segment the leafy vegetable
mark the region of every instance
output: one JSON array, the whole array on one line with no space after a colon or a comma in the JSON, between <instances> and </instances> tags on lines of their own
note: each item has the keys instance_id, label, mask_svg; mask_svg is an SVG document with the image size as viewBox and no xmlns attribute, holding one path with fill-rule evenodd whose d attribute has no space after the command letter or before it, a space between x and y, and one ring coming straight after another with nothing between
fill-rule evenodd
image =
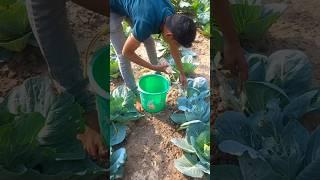
<instances>
[{"instance_id":1,"label":"leafy vegetable","mask_svg":"<svg viewBox=\"0 0 320 180\"><path fill-rule=\"evenodd\" d=\"M201 122L192 124L187 128L186 135L186 139L173 139L170 141L185 151L185 154L180 158L175 161L175 167L182 173L188 176L201 178L205 173L210 175L210 134L209 125Z\"/></svg>"},{"instance_id":2,"label":"leafy vegetable","mask_svg":"<svg viewBox=\"0 0 320 180\"><path fill-rule=\"evenodd\" d=\"M268 59L268 64L266 68L266 81L271 82L275 84L285 91L290 97L298 95L310 89L312 76L312 69L311 64L309 60L306 55L302 52L297 50L280 50L270 55Z\"/></svg>"},{"instance_id":3,"label":"leafy vegetable","mask_svg":"<svg viewBox=\"0 0 320 180\"><path fill-rule=\"evenodd\" d=\"M73 96L67 93L58 94L53 87L52 81L47 77L36 77L25 80L21 86L16 87L8 96L4 102L5 109L12 113L16 114L20 112L24 112L28 113L33 112L39 112L45 117L46 121L44 128L40 131L39 138L42 145L47 145L55 147L63 156L64 152L68 154L73 153L78 154L78 158L83 158L84 154L82 146L76 138L76 134L80 132L84 125L84 122L81 116L82 112L81 106L77 104Z\"/></svg>"},{"instance_id":4,"label":"leafy vegetable","mask_svg":"<svg viewBox=\"0 0 320 180\"><path fill-rule=\"evenodd\" d=\"M316 171L310 172L308 167L313 167L319 163L319 156L314 153L312 158L310 158L310 152L320 148L319 143L315 143L315 139L320 139L320 128L310 136L309 132L299 123L299 119L295 119L280 108L279 101L270 101L265 110L253 114L246 118L242 113L232 112L225 112L222 116L218 118L215 125L218 133L217 137L220 150L233 155L238 156L241 172L243 179L295 179L301 177L297 179L316 179L320 174ZM307 176L300 175L307 171L309 172Z\"/></svg>"},{"instance_id":5,"label":"leafy vegetable","mask_svg":"<svg viewBox=\"0 0 320 180\"><path fill-rule=\"evenodd\" d=\"M188 76L194 73L195 70L197 66L194 62L194 57L190 55L186 55L188 56L183 56L181 59L183 70L186 75L187 76ZM174 64L173 66L175 71L178 72L177 66Z\"/></svg>"},{"instance_id":6,"label":"leafy vegetable","mask_svg":"<svg viewBox=\"0 0 320 180\"><path fill-rule=\"evenodd\" d=\"M188 84L189 88L193 88L199 91L201 93L198 95L193 95L189 97L179 97L177 100L177 105L179 110L183 111L183 113L173 113L170 118L176 123L181 124L189 121L196 120L200 120L203 122L207 122L209 121L210 113L210 106L206 99L209 96L208 83L206 79L202 77L198 77L193 80L192 79L188 79Z\"/></svg>"},{"instance_id":7,"label":"leafy vegetable","mask_svg":"<svg viewBox=\"0 0 320 180\"><path fill-rule=\"evenodd\" d=\"M116 122L125 123L133 120L137 120L144 116L138 112L134 106L135 101L134 103L135 96L132 91L131 91L124 85L120 85L122 86L118 86L115 90L113 90L110 104L111 106L111 121Z\"/></svg>"},{"instance_id":8,"label":"leafy vegetable","mask_svg":"<svg viewBox=\"0 0 320 180\"><path fill-rule=\"evenodd\" d=\"M280 99L282 107L287 104L288 104L289 100L289 99L285 93L281 89L274 85L270 83L264 82L247 81L244 86L245 87L246 99L246 109L247 107L250 112L258 112L263 110L266 109L267 104L270 100L275 99ZM259 93L256 93L259 88Z\"/></svg>"},{"instance_id":9,"label":"leafy vegetable","mask_svg":"<svg viewBox=\"0 0 320 180\"><path fill-rule=\"evenodd\" d=\"M135 100L135 96L132 91L129 90L125 85L121 85L114 89L111 94L110 105L110 116L111 122L109 122L110 132L110 145L112 146L117 145L123 142L126 136L127 125L125 124L131 121L139 119L144 116L136 110L134 106ZM111 154L111 165L109 170L110 172L110 179L117 179L122 177L123 173L123 164L125 163L126 155L126 150L123 148L118 149L118 150Z\"/></svg>"},{"instance_id":10,"label":"leafy vegetable","mask_svg":"<svg viewBox=\"0 0 320 180\"><path fill-rule=\"evenodd\" d=\"M199 64L197 61L197 54L190 50L185 48L181 48L180 50L181 54L181 60L184 72L187 75L185 76L189 76L194 73L195 70ZM178 70L174 60L171 54L170 54L167 46L162 46L162 48L166 48L161 51L168 51L166 52L161 52L166 55L165 58L168 62L173 68L174 72L175 72L177 77L179 77L180 72Z\"/></svg>"},{"instance_id":11,"label":"leafy vegetable","mask_svg":"<svg viewBox=\"0 0 320 180\"><path fill-rule=\"evenodd\" d=\"M114 152L110 151L110 157L111 155L110 164L111 164L110 167L109 172L110 170L110 179L112 180L122 178L123 174L123 166L127 157L126 152L127 151L123 148L120 148Z\"/></svg>"},{"instance_id":12,"label":"leafy vegetable","mask_svg":"<svg viewBox=\"0 0 320 180\"><path fill-rule=\"evenodd\" d=\"M311 83L312 71L310 62L302 52L295 50L282 50L275 52L268 57L258 54L249 54L247 58L249 66L249 81L245 82L244 87L244 94L237 94L237 84L235 87L233 83L238 81L234 80L228 80L221 72L217 72L218 80L221 86L220 88L221 95L226 107L229 107L238 111L248 110L250 112L256 112L265 109L267 102L273 99L281 99L281 106L287 105L290 100L291 99L311 90Z\"/></svg>"},{"instance_id":13,"label":"leafy vegetable","mask_svg":"<svg viewBox=\"0 0 320 180\"><path fill-rule=\"evenodd\" d=\"M92 179L103 176L107 170L94 163L86 156L81 144L76 138L76 134L82 131L84 125L81 117L82 111L80 107L71 95L67 93L58 94L53 88L52 81L47 77L35 77L26 80L23 84L13 89L5 100L1 105L3 111L7 111L13 114L14 120L7 117L13 116L6 113L4 120L1 124L0 133L10 135L9 139L5 138L7 142L18 142L11 145L15 146L0 157L9 157L19 159L20 162L12 162L17 166L13 169L0 162L1 179L9 179L13 178L20 179L78 179L83 178ZM42 148L51 149L53 153L46 154L47 150L42 152ZM1 142L0 147L6 147L6 142Z\"/></svg>"},{"instance_id":14,"label":"leafy vegetable","mask_svg":"<svg viewBox=\"0 0 320 180\"><path fill-rule=\"evenodd\" d=\"M110 77L114 78L118 78L120 74L118 63L118 59L115 51L112 45L111 44L110 53Z\"/></svg>"},{"instance_id":15,"label":"leafy vegetable","mask_svg":"<svg viewBox=\"0 0 320 180\"><path fill-rule=\"evenodd\" d=\"M256 41L261 39L272 25L276 22L283 13L288 6L284 3L278 3L262 4L260 0L230 0L231 4L231 10L235 24L235 27L238 33L241 42L248 41ZM221 52L223 51L223 40L222 35L219 28L215 22L215 20L213 17L213 48Z\"/></svg>"},{"instance_id":16,"label":"leafy vegetable","mask_svg":"<svg viewBox=\"0 0 320 180\"><path fill-rule=\"evenodd\" d=\"M124 31L126 37L128 37L130 34L132 30L130 24L128 20L127 21L123 21L122 23L122 27Z\"/></svg>"},{"instance_id":17,"label":"leafy vegetable","mask_svg":"<svg viewBox=\"0 0 320 180\"><path fill-rule=\"evenodd\" d=\"M232 13L236 28L238 32L239 36L242 40L259 40L266 32L270 28L272 24L276 22L284 11L286 9L287 5L283 3L278 3L263 5L257 2L253 3L247 0L242 0L240 1L236 1L232 3L231 8Z\"/></svg>"},{"instance_id":18,"label":"leafy vegetable","mask_svg":"<svg viewBox=\"0 0 320 180\"><path fill-rule=\"evenodd\" d=\"M31 34L31 29L29 25L29 22L25 5L25 2L22 0L14 0L9 3L6 1L2 1L0 4L0 25L1 23L0 32L0 47L6 48L6 49L14 51L20 51L24 49Z\"/></svg>"},{"instance_id":19,"label":"leafy vegetable","mask_svg":"<svg viewBox=\"0 0 320 180\"><path fill-rule=\"evenodd\" d=\"M45 119L38 113L34 113L15 115L8 112L2 112L0 115L1 119L0 134L1 132L0 141L0 163L2 167L11 170L16 170L22 167L27 168L32 168L39 163L44 159L47 153L47 149L43 147L40 147L39 143L37 139L37 135L45 123Z\"/></svg>"},{"instance_id":20,"label":"leafy vegetable","mask_svg":"<svg viewBox=\"0 0 320 180\"><path fill-rule=\"evenodd\" d=\"M114 60L111 59L110 62L110 76L113 78L118 78L120 75L118 64L118 62Z\"/></svg>"},{"instance_id":21,"label":"leafy vegetable","mask_svg":"<svg viewBox=\"0 0 320 180\"><path fill-rule=\"evenodd\" d=\"M110 105L110 116L111 122L110 126L111 130L110 134L111 136L111 140L110 145L112 146L118 144L120 144L125 138L127 126L125 124L131 121L140 119L140 118L144 116L141 114L135 109L134 104L134 96L133 92L128 89L125 85L121 85L114 89L111 96Z\"/></svg>"},{"instance_id":22,"label":"leafy vegetable","mask_svg":"<svg viewBox=\"0 0 320 180\"><path fill-rule=\"evenodd\" d=\"M180 13L187 14L192 17L193 17L201 31L206 37L210 36L210 1L208 0L173 0L171 1L175 8L176 12Z\"/></svg>"}]
</instances>

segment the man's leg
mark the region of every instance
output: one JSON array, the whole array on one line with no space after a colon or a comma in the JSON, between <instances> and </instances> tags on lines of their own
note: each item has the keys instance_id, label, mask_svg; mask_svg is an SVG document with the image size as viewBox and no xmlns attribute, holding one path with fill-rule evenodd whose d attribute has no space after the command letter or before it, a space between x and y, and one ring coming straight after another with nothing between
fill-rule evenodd
<instances>
[{"instance_id":1,"label":"man's leg","mask_svg":"<svg viewBox=\"0 0 320 180\"><path fill-rule=\"evenodd\" d=\"M122 54L122 50L126 40L126 38L123 31L122 24L121 24L124 19L125 18L115 13L111 12L110 15L110 36L111 42L116 52L117 56L119 60L120 71L126 86L136 93L137 93L137 88L132 70L131 64L130 61L125 58Z\"/></svg>"},{"instance_id":2,"label":"man's leg","mask_svg":"<svg viewBox=\"0 0 320 180\"><path fill-rule=\"evenodd\" d=\"M68 92L74 95L76 99L84 108L86 112L86 116L87 124L93 129L99 132L98 120L96 115L95 100L94 95L87 90L88 82L83 78L79 53L72 37L71 31L69 27L65 5L66 1L64 0L45 1L41 0L26 0L27 9L31 27L40 47L42 53L48 65L50 73L54 80ZM88 145L83 142L90 154L97 154L96 151L101 150L101 146L97 148L97 143ZM97 136L91 130L90 133L86 133L88 140L96 141ZM97 141L101 141L99 137Z\"/></svg>"}]
</instances>

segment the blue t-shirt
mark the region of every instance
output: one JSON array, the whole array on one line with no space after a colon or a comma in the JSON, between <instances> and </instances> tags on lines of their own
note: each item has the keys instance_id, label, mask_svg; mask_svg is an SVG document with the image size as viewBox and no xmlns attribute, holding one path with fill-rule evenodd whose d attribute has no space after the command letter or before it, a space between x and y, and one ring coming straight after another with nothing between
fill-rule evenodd
<instances>
[{"instance_id":1,"label":"blue t-shirt","mask_svg":"<svg viewBox=\"0 0 320 180\"><path fill-rule=\"evenodd\" d=\"M169 0L110 0L111 11L120 15L129 17L132 22L132 33L135 38L141 42L145 41L148 38L153 34L159 34L161 25L164 21L166 17L171 15L175 13L174 8Z\"/></svg>"}]
</instances>

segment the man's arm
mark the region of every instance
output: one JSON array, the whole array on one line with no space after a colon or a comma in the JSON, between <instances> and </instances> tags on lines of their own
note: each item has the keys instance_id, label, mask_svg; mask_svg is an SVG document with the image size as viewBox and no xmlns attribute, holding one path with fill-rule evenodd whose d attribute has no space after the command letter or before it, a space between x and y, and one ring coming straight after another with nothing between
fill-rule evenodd
<instances>
[{"instance_id":1,"label":"man's arm","mask_svg":"<svg viewBox=\"0 0 320 180\"><path fill-rule=\"evenodd\" d=\"M240 74L241 81L242 80L247 80L248 78L248 66L244 56L244 53L241 47L239 39L236 31L231 12L229 2L228 0L215 0L213 4L213 14L223 34L224 38L224 54L225 68L229 69L235 74L241 73ZM214 44L214 39L213 42Z\"/></svg>"},{"instance_id":2,"label":"man's arm","mask_svg":"<svg viewBox=\"0 0 320 180\"><path fill-rule=\"evenodd\" d=\"M239 43L239 41L235 27L232 16L230 8L229 1L227 0L215 0L213 4L213 14L220 28L223 33L225 41L228 43Z\"/></svg>"},{"instance_id":3,"label":"man's arm","mask_svg":"<svg viewBox=\"0 0 320 180\"><path fill-rule=\"evenodd\" d=\"M136 49L140 46L140 42L139 41L135 39L135 37L131 34L128 38L125 43L121 54L129 60L139 65L152 70L157 71L165 72L166 74L166 68L169 66L167 65L153 65L150 63L146 61L141 58L135 53Z\"/></svg>"},{"instance_id":4,"label":"man's arm","mask_svg":"<svg viewBox=\"0 0 320 180\"><path fill-rule=\"evenodd\" d=\"M174 60L176 65L177 65L177 68L180 73L180 81L183 86L185 86L187 83L186 77L183 69L183 65L182 65L180 53L179 48L178 46L174 44L170 44L169 47L170 45L170 52Z\"/></svg>"}]
</instances>

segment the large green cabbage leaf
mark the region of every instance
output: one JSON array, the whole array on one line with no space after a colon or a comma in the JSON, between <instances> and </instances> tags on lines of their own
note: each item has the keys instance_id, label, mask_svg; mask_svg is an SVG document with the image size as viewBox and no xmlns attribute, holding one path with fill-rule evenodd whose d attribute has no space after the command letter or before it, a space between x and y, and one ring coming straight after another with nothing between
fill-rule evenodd
<instances>
[{"instance_id":1,"label":"large green cabbage leaf","mask_svg":"<svg viewBox=\"0 0 320 180\"><path fill-rule=\"evenodd\" d=\"M200 121L197 123L193 123L189 125L186 131L186 137L182 139L175 138L171 140L172 143L180 148L185 152L183 156L176 160L175 161L175 167L182 173L186 175L191 177L200 178L204 176L204 174L210 174L210 129L209 125L204 123Z\"/></svg>"},{"instance_id":2,"label":"large green cabbage leaf","mask_svg":"<svg viewBox=\"0 0 320 180\"><path fill-rule=\"evenodd\" d=\"M1 1L0 4L0 25L1 23L0 30L0 47L6 48L6 49L14 51L19 51L23 50L32 34L29 22L24 0L14 0L12 1Z\"/></svg>"},{"instance_id":3,"label":"large green cabbage leaf","mask_svg":"<svg viewBox=\"0 0 320 180\"><path fill-rule=\"evenodd\" d=\"M311 135L300 123L297 119L288 119L288 114L280 108L279 101L274 100L268 103L266 109L251 115L247 117L241 113L235 112L226 112L216 120L217 136L217 140L220 150L233 155L238 156L241 172L243 179L251 180L270 179L287 179L294 180L298 177L301 179L318 179L319 173L315 170L319 163L319 151L320 145L318 141L320 137L319 129Z\"/></svg>"},{"instance_id":4,"label":"large green cabbage leaf","mask_svg":"<svg viewBox=\"0 0 320 180\"><path fill-rule=\"evenodd\" d=\"M105 169L100 167L93 162L86 156L81 144L76 138L77 133L81 132L84 126L84 123L82 117L82 111L80 105L76 103L74 98L72 95L65 93L57 93L50 78L46 77L34 77L25 80L23 84L13 89L5 100L1 105L3 110L6 110L13 114L26 113L31 113L36 112L41 114L45 119L44 125L37 135L37 139L40 145L47 148L54 149L54 156L43 161L37 166L37 169L32 168L28 169L24 168L17 172L6 169L2 169L3 173L1 173L5 179L9 177L20 179L80 179L84 178L91 179L104 175L106 171Z\"/></svg>"},{"instance_id":5,"label":"large green cabbage leaf","mask_svg":"<svg viewBox=\"0 0 320 180\"><path fill-rule=\"evenodd\" d=\"M171 120L178 124L181 124L195 120L199 120L203 122L207 122L209 121L210 113L210 105L206 98L208 97L210 93L208 89L209 89L208 81L204 78L202 77L198 77L193 79L188 79L188 88L187 92L189 92L186 96L180 97L177 99L177 103L178 109L183 112L176 112L174 113L170 116Z\"/></svg>"},{"instance_id":6,"label":"large green cabbage leaf","mask_svg":"<svg viewBox=\"0 0 320 180\"><path fill-rule=\"evenodd\" d=\"M227 108L231 108L238 111L248 110L250 113L264 110L268 102L273 99L280 99L281 107L283 107L296 98L308 92L312 91L312 68L309 60L303 52L296 50L280 50L275 52L268 57L260 54L250 54L247 56L247 60L249 67L249 80L244 83L244 91L241 95L236 94L236 87L234 86L234 82L238 82L237 79L227 79L224 74L220 72L217 72L217 77L220 84L220 92L226 109ZM308 106L309 111L319 109L316 107ZM299 103L296 103L296 110L298 108ZM316 106L317 103L312 103Z\"/></svg>"},{"instance_id":7,"label":"large green cabbage leaf","mask_svg":"<svg viewBox=\"0 0 320 180\"><path fill-rule=\"evenodd\" d=\"M271 82L278 86L282 89L291 97L301 94L310 89L312 77L312 67L310 62L307 56L302 52L298 50L284 49L286 50L280 50L270 55L267 62L268 62L266 70L266 81Z\"/></svg>"}]
</instances>

